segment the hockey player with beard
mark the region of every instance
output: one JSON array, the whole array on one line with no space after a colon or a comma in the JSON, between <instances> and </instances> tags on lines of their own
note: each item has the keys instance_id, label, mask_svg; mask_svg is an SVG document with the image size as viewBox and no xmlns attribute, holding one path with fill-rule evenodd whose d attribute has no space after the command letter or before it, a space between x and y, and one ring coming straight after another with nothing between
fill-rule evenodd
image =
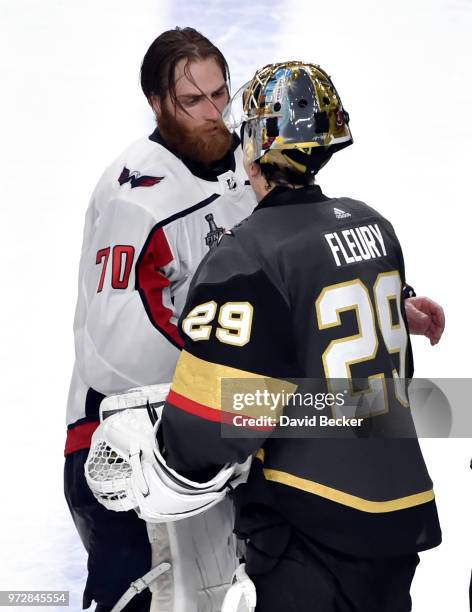
<instances>
[{"instance_id":1,"label":"hockey player with beard","mask_svg":"<svg viewBox=\"0 0 472 612\"><path fill-rule=\"evenodd\" d=\"M108 511L94 499L84 479L84 466L93 433L98 425L98 408L103 397L132 388L171 380L183 343L177 324L192 277L199 262L226 229L248 216L257 204L244 170L239 139L227 131L220 116L228 101L228 67L222 54L209 40L191 28L177 29L162 33L146 52L141 69L142 90L157 116L158 128L148 137L135 142L108 167L96 187L87 212L79 276L79 293L74 326L76 357L68 401L65 477L65 494L73 519L88 553L88 577L84 595L84 608L97 601L96 612L108 612L132 581L144 575L151 567L151 550L145 524L134 512L116 513ZM197 549L186 560L186 571L206 576L202 581L179 583L176 563L173 585L161 590L160 610L188 610L205 594L207 603L198 609L218 610L222 594L236 563L233 543L227 544L232 527L230 510L220 507L199 522L179 524L173 541L179 555L179 544L187 538L198 543L197 533L211 523L213 540ZM442 332L441 309L425 298L420 303L411 298L411 324L435 344ZM135 597L124 610L142 612L149 610L149 593ZM166 533L161 533L161 549L166 551ZM207 557L217 561L205 565Z\"/></svg>"},{"instance_id":2,"label":"hockey player with beard","mask_svg":"<svg viewBox=\"0 0 472 612\"><path fill-rule=\"evenodd\" d=\"M405 280L402 250L391 224L375 210L354 199L326 197L313 178L334 153L352 143L348 115L330 78L318 65L290 62L261 68L243 91L240 118L245 165L259 203L252 215L222 238L217 248L210 252L197 270L179 323L185 342L157 432L158 448L168 471L201 482L257 452L248 482L235 489L237 509L236 532L247 539L247 572L256 586L258 612L407 612L411 609L410 586L418 561L418 552L439 545L441 537L433 490L411 422L405 379L411 377L413 366L402 290ZM356 407L368 420L363 431L284 437L271 426L258 427L254 418L254 383L260 381L259 389L290 389L294 380L302 386L310 379L319 380L325 393L341 378L341 389L356 388ZM248 399L242 411L224 397L241 399L246 391ZM375 391L379 405L362 403ZM258 414L267 415L267 405L262 404Z\"/></svg>"},{"instance_id":3,"label":"hockey player with beard","mask_svg":"<svg viewBox=\"0 0 472 612\"><path fill-rule=\"evenodd\" d=\"M96 612L108 612L131 583L151 568L151 550L145 523L134 512L118 513L108 511L95 500L84 479L84 466L93 432L98 425L98 407L104 396L133 387L171 380L183 342L176 327L195 268L223 230L251 214L256 202L244 171L238 137L230 135L220 116L229 99L227 63L219 50L203 36L191 28L166 31L153 42L143 60L141 72L141 86L156 115L159 127L148 137L134 143L106 169L95 190L87 212L79 276L79 294L75 320L76 359L68 401L65 479L65 494L73 518L88 553L88 577L84 595L84 608L97 601ZM172 603L189 595L196 603L204 591L209 610L218 611L224 589L237 563L233 546L227 542L232 530L230 508L225 519L222 506L204 519L211 522L215 540L207 543L212 552L205 554L205 544L191 553L197 558L192 569L203 574L203 583L196 586L201 594L191 592L191 580L180 586L176 582L162 595L169 607L160 604L159 610L188 610ZM149 611L149 591L135 598L124 610ZM186 529L207 529L202 525L178 526L183 535ZM160 547L167 552L165 533Z\"/></svg>"}]
</instances>

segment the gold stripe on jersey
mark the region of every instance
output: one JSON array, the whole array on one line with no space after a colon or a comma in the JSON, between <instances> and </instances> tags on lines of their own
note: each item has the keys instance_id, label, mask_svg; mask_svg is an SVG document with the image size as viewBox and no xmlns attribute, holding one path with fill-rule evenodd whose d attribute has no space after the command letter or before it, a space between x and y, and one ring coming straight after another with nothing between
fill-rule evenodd
<instances>
[{"instance_id":1,"label":"gold stripe on jersey","mask_svg":"<svg viewBox=\"0 0 472 612\"><path fill-rule=\"evenodd\" d=\"M184 350L183 350L178 361L172 385L172 391L202 405L215 410L222 410L230 413L251 416L269 415L276 418L282 410L285 403L284 399L296 390L296 385L287 381L276 379L201 359ZM234 409L234 398L239 395L252 394L258 391L263 393L268 392L278 397L276 405L269 409L265 406L243 405L239 408ZM221 384L224 378L226 384Z\"/></svg>"},{"instance_id":2,"label":"gold stripe on jersey","mask_svg":"<svg viewBox=\"0 0 472 612\"><path fill-rule=\"evenodd\" d=\"M434 493L433 489L404 497L386 501L377 501L367 500L307 479L296 476L286 472L268 468L264 468L264 475L267 480L287 485L319 496L337 503L362 511L372 513L380 513L391 512L405 509L420 505L434 500Z\"/></svg>"}]
</instances>

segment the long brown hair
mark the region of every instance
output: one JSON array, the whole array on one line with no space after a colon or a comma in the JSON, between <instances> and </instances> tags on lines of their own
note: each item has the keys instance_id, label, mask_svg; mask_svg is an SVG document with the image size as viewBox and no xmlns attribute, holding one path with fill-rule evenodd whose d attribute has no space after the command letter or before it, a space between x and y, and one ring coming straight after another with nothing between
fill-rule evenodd
<instances>
[{"instance_id":1,"label":"long brown hair","mask_svg":"<svg viewBox=\"0 0 472 612\"><path fill-rule=\"evenodd\" d=\"M199 32L190 27L182 28L177 28L165 31L153 41L145 55L141 67L141 85L143 93L151 104L151 96L156 96L162 100L168 93L173 103L177 103L175 93L175 66L181 59L186 58L190 62L213 57L221 69L225 82L229 84L230 76L227 62L220 50L204 36Z\"/></svg>"}]
</instances>

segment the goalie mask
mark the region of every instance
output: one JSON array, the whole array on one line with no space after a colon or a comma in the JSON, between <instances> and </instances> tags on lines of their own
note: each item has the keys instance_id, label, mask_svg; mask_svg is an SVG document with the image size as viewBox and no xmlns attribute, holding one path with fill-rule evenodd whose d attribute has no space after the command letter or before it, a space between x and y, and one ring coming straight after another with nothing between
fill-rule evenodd
<instances>
[{"instance_id":1,"label":"goalie mask","mask_svg":"<svg viewBox=\"0 0 472 612\"><path fill-rule=\"evenodd\" d=\"M234 130L240 126L245 162L272 163L302 174L308 173L315 174L329 159L333 153L352 144L353 140L349 127L349 117L329 76L317 65L300 62L287 62L268 65L258 70L252 80L240 89L225 111L223 117L228 128Z\"/></svg>"}]
</instances>

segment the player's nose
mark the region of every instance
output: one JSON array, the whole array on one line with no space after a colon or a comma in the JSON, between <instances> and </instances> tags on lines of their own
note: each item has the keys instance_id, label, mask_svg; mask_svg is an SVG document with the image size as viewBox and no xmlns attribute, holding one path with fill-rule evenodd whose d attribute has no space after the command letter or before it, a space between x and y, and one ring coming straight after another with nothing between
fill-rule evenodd
<instances>
[{"instance_id":1,"label":"player's nose","mask_svg":"<svg viewBox=\"0 0 472 612\"><path fill-rule=\"evenodd\" d=\"M205 119L210 120L217 120L221 117L221 113L217 106L210 99L206 99L205 102Z\"/></svg>"}]
</instances>

